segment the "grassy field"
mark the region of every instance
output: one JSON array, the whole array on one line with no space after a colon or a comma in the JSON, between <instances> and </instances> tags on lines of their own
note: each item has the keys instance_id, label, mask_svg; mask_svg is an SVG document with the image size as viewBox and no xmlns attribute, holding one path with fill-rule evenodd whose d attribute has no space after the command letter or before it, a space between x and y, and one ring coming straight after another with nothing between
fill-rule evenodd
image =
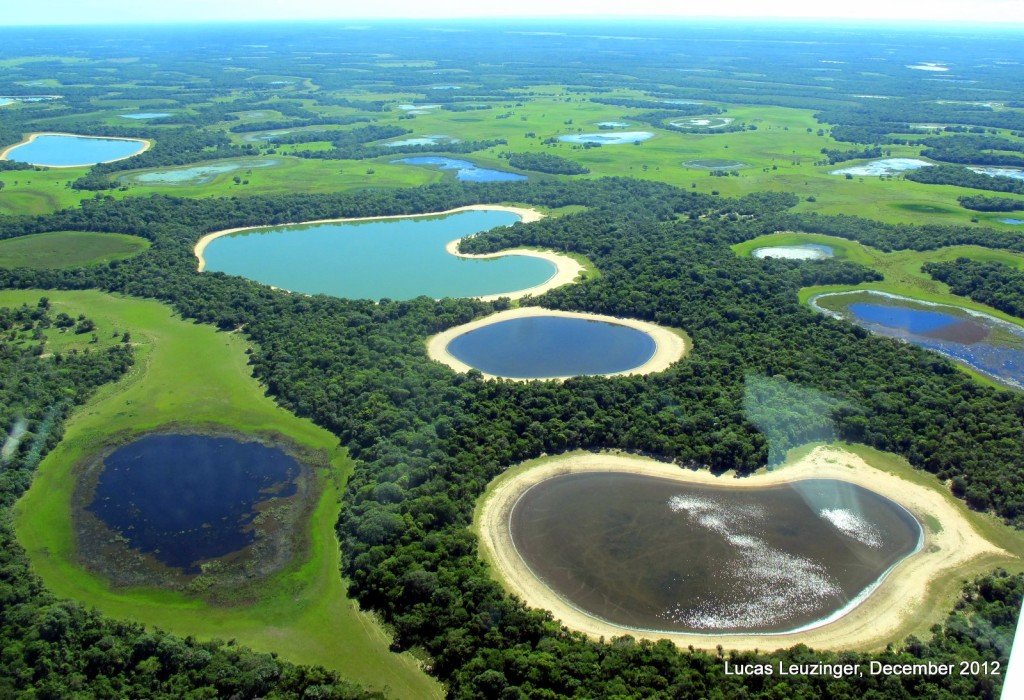
<instances>
[{"instance_id":1,"label":"grassy field","mask_svg":"<svg viewBox=\"0 0 1024 700\"><path fill-rule=\"evenodd\" d=\"M24 267L44 269L79 267L103 263L130 257L148 248L150 244L148 240L124 234L71 231L60 231L0 240L0 267Z\"/></svg>"},{"instance_id":2,"label":"grassy field","mask_svg":"<svg viewBox=\"0 0 1024 700\"><path fill-rule=\"evenodd\" d=\"M92 291L58 292L31 290L0 292L0 306L34 305L42 295L49 297L54 313L85 314L96 322L100 345L116 342L113 331L130 331L137 350L137 363L125 379L104 388L68 422L64 439L40 466L31 490L15 505L16 532L39 575L53 592L95 607L112 617L135 620L184 635L229 639L296 662L322 664L351 679L380 689L385 683L392 695L411 698L438 696L441 688L424 674L412 656L388 652L389 639L382 628L347 599L338 571L340 554L334 531L341 490L352 466L334 436L277 406L254 380L247 365L244 337L178 319L165 305ZM264 598L248 607L216 607L179 593L153 589L115 590L76 564L70 502L73 488L72 467L117 432L143 432L161 426L185 423L217 425L241 432L279 433L304 446L329 452L331 471L322 475L323 493L310 522L310 557L267 579ZM82 338L55 335L47 351L65 349Z\"/></svg>"},{"instance_id":3,"label":"grassy field","mask_svg":"<svg viewBox=\"0 0 1024 700\"><path fill-rule=\"evenodd\" d=\"M810 110L763 106L720 105L734 121L758 127L753 131L695 134L652 127L634 118L646 110L593 103L585 97L563 95L559 86L536 87L530 97L514 103L495 104L493 109L468 112L436 110L410 118L400 110L370 114L377 124L398 125L412 130L411 136L438 134L465 140L505 139L508 143L474 153L457 155L485 167L508 167L501 154L510 151L550 152L575 160L592 170L586 177L627 176L660 181L701 192L717 191L729 197L764 190L794 192L801 197L800 211L860 215L889 222L971 224L970 220L1011 231L1014 227L998 222L1005 214L971 212L959 206L956 197L978 191L948 186L923 185L898 178L858 177L848 180L829 171L854 164L820 165L822 148L851 148L832 139ZM112 190L112 196L146 196L156 192L188 197L275 194L294 192L333 192L375 187L412 187L454 175L414 166L389 164L399 154L361 161L304 160L281 154L291 150L307 150L326 147L324 143L282 146L277 154L264 156L281 161L276 166L226 174L205 185L129 185L128 191ZM44 213L75 204L93 194L69 189L67 183L83 175L86 169L15 171L3 175L7 185L0 193L0 213ZM543 141L566 133L597 132L600 121L622 121L631 124L626 130L654 131L655 137L640 144L589 148L563 143L548 145ZM684 166L687 161L718 158L748 164L734 176L714 177L703 169ZM893 146L886 157L919 156L919 147ZM366 99L405 100L401 95L365 94ZM260 117L243 117L243 122L279 117L267 109ZM315 107L324 114L353 110ZM241 174L250 184L234 184L233 176ZM159 126L153 125L153 136L159 138ZM620 96L641 97L623 91Z\"/></svg>"}]
</instances>

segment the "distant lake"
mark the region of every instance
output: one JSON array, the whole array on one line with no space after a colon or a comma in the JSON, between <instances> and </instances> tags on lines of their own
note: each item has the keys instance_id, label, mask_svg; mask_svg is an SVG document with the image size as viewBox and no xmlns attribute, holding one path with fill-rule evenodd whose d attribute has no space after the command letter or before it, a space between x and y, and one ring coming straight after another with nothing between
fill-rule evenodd
<instances>
[{"instance_id":1,"label":"distant lake","mask_svg":"<svg viewBox=\"0 0 1024 700\"><path fill-rule=\"evenodd\" d=\"M119 115L123 118L138 120L144 120L162 118L171 116L171 113L161 112L139 112L141 113L125 114Z\"/></svg>"},{"instance_id":2,"label":"distant lake","mask_svg":"<svg viewBox=\"0 0 1024 700\"><path fill-rule=\"evenodd\" d=\"M515 504L509 516L509 534L517 551L532 572L562 598L589 615L623 627L670 632L784 632L816 624L858 603L897 562L917 550L923 536L914 516L894 502L862 487L835 479L808 479L789 484L756 488L693 484L652 476L611 472L588 472L555 476L530 487Z\"/></svg>"},{"instance_id":3,"label":"distant lake","mask_svg":"<svg viewBox=\"0 0 1024 700\"><path fill-rule=\"evenodd\" d=\"M1007 177L1020 180L1024 180L1024 169L1019 168L1001 167L971 167L970 169L977 173L995 177Z\"/></svg>"},{"instance_id":4,"label":"distant lake","mask_svg":"<svg viewBox=\"0 0 1024 700\"><path fill-rule=\"evenodd\" d=\"M864 164L830 171L830 174L838 175L871 176L879 176L890 175L931 166L932 164L919 159L907 158L891 158L872 161Z\"/></svg>"},{"instance_id":5,"label":"distant lake","mask_svg":"<svg viewBox=\"0 0 1024 700\"><path fill-rule=\"evenodd\" d=\"M707 128L711 129L724 127L735 120L730 117L703 117L699 118L691 118L673 121L669 124L678 128Z\"/></svg>"},{"instance_id":6,"label":"distant lake","mask_svg":"<svg viewBox=\"0 0 1024 700\"><path fill-rule=\"evenodd\" d=\"M999 220L1000 222L1011 225L1024 225L1024 219L1008 218L1004 218Z\"/></svg>"},{"instance_id":7,"label":"distant lake","mask_svg":"<svg viewBox=\"0 0 1024 700\"><path fill-rule=\"evenodd\" d=\"M625 128L631 125L627 122L615 121L604 121L602 122L598 122L595 124L603 129Z\"/></svg>"},{"instance_id":8,"label":"distant lake","mask_svg":"<svg viewBox=\"0 0 1024 700\"><path fill-rule=\"evenodd\" d=\"M812 299L812 307L851 321L877 334L901 339L927 349L935 351L1007 385L1024 389L1024 328L986 314L948 305L929 304L905 297L868 291L818 295Z\"/></svg>"},{"instance_id":9,"label":"distant lake","mask_svg":"<svg viewBox=\"0 0 1024 700\"><path fill-rule=\"evenodd\" d=\"M372 299L409 299L423 295L434 298L479 296L512 292L542 284L555 274L555 265L543 259L516 255L487 260L463 259L445 251L447 242L500 226L509 226L520 219L516 214L500 211L466 211L445 216L271 227L221 237L212 241L205 250L206 269L246 277L263 283L301 293Z\"/></svg>"},{"instance_id":10,"label":"distant lake","mask_svg":"<svg viewBox=\"0 0 1024 700\"><path fill-rule=\"evenodd\" d=\"M482 168L468 161L432 156L413 157L390 161L394 164L401 164L432 167L442 170L456 170L456 179L466 182L503 182L528 180L527 176L506 171Z\"/></svg>"},{"instance_id":11,"label":"distant lake","mask_svg":"<svg viewBox=\"0 0 1024 700\"><path fill-rule=\"evenodd\" d=\"M9 98L4 97L0 97L0 106L4 106L9 105L14 103L14 100Z\"/></svg>"},{"instance_id":12,"label":"distant lake","mask_svg":"<svg viewBox=\"0 0 1024 700\"><path fill-rule=\"evenodd\" d=\"M165 565L190 573L199 573L199 563L238 551L254 542L253 522L258 512L256 506L294 495L301 466L281 449L256 442L242 442L232 438L203 435L152 434L117 448L104 459L92 500L86 507L110 529L126 539L130 547L153 556Z\"/></svg>"},{"instance_id":13,"label":"distant lake","mask_svg":"<svg viewBox=\"0 0 1024 700\"><path fill-rule=\"evenodd\" d=\"M13 148L6 156L8 160L52 167L90 166L95 164L113 161L136 155L144 150L146 146L144 141L135 139L127 140L75 135L51 134L40 134L31 141Z\"/></svg>"},{"instance_id":14,"label":"distant lake","mask_svg":"<svg viewBox=\"0 0 1024 700\"><path fill-rule=\"evenodd\" d=\"M629 144L641 142L651 138L654 136L653 132L642 131L634 132L593 133L585 134L572 134L559 136L558 139L563 142L579 144L591 144L612 145Z\"/></svg>"},{"instance_id":15,"label":"distant lake","mask_svg":"<svg viewBox=\"0 0 1024 700\"><path fill-rule=\"evenodd\" d=\"M799 260L814 260L834 257L834 252L831 247L817 244L799 244L801 245L761 247L756 249L750 254L756 258L775 258Z\"/></svg>"},{"instance_id":16,"label":"distant lake","mask_svg":"<svg viewBox=\"0 0 1024 700\"><path fill-rule=\"evenodd\" d=\"M625 326L601 321L555 316L529 316L489 324L457 336L447 345L447 351L457 359L485 373L501 377L525 379L608 374L631 370L643 364L653 356L656 346L654 339L645 332Z\"/></svg>"},{"instance_id":17,"label":"distant lake","mask_svg":"<svg viewBox=\"0 0 1024 700\"><path fill-rule=\"evenodd\" d=\"M180 168L133 173L121 176L120 180L145 185L200 185L210 183L219 175L236 171L268 167L278 164L279 161L264 159L242 159L211 163Z\"/></svg>"},{"instance_id":18,"label":"distant lake","mask_svg":"<svg viewBox=\"0 0 1024 700\"><path fill-rule=\"evenodd\" d=\"M453 139L444 135L427 135L420 137L412 137L403 139L396 141L387 142L381 145L389 147L423 146L436 145L441 142L456 143L459 139Z\"/></svg>"}]
</instances>

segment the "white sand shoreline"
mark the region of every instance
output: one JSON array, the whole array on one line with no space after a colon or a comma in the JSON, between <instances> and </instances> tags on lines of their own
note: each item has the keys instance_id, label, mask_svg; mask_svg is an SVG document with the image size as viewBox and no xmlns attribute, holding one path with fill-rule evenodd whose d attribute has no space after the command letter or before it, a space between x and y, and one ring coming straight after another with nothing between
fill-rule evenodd
<instances>
[{"instance_id":1,"label":"white sand shoreline","mask_svg":"<svg viewBox=\"0 0 1024 700\"><path fill-rule=\"evenodd\" d=\"M775 470L740 479L732 475L715 476L706 470L694 471L647 458L615 454L572 453L537 464L513 468L494 481L477 506L473 526L479 536L482 553L506 588L532 606L549 610L566 626L595 638L629 635L644 639L668 639L681 647L713 649L719 644L728 649L771 651L802 643L820 649L876 649L905 635L904 627L926 604L926 593L933 580L981 557L1012 556L984 538L944 496L936 491L871 466L859 456L834 446L818 447L802 459ZM511 540L508 523L512 508L526 489L560 474L611 471L660 477L682 482L741 488L757 488L817 477L843 480L877 492L907 509L923 524L925 541L921 548L895 565L861 601L815 625L784 633L678 633L638 630L609 623L578 609L543 583L523 561ZM942 524L938 533L927 528L930 518Z\"/></svg>"},{"instance_id":2,"label":"white sand shoreline","mask_svg":"<svg viewBox=\"0 0 1024 700\"><path fill-rule=\"evenodd\" d=\"M655 351L647 361L632 369L601 375L606 377L650 374L663 371L686 355L690 349L690 343L683 336L664 327L644 321L596 314L548 309L541 307L520 307L499 312L446 330L427 339L427 353L431 359L441 363L460 373L465 373L473 368L450 354L447 349L450 342L458 336L494 323L520 318L543 316L574 318L610 323L635 329L650 335L655 343ZM514 381L564 381L570 376L537 378L505 378ZM489 379L501 378L484 372L484 378Z\"/></svg>"},{"instance_id":3,"label":"white sand shoreline","mask_svg":"<svg viewBox=\"0 0 1024 700\"><path fill-rule=\"evenodd\" d=\"M480 204L463 206L440 212L364 217L337 218L279 224L249 226L227 229L210 233L201 237L194 246L194 254L198 260L197 271L202 273L206 267L204 253L208 245L217 238L243 232L274 227L391 220L413 218L439 217L466 211L501 211L517 215L522 223L532 223L543 219L545 215L534 209L501 205ZM575 281L583 271L583 266L571 257L553 252L519 248L479 255L462 253L457 250L462 237L446 244L445 251L454 256L469 259L489 259L515 255L543 259L555 265L555 272L550 278L541 284L520 290L470 297L482 301L491 301L501 298L518 299L530 295L536 295Z\"/></svg>"},{"instance_id":4,"label":"white sand shoreline","mask_svg":"<svg viewBox=\"0 0 1024 700\"><path fill-rule=\"evenodd\" d=\"M142 148L134 153L118 158L91 163L64 165L50 165L34 163L26 163L33 166L59 169L89 167L95 165L122 161L136 156L150 149L154 142L150 139L135 137L96 136L61 132L33 132L25 140L4 149L0 154L0 160L7 160L10 153L15 149L33 142L40 136L64 136L89 139L108 140L129 141L143 144Z\"/></svg>"}]
</instances>

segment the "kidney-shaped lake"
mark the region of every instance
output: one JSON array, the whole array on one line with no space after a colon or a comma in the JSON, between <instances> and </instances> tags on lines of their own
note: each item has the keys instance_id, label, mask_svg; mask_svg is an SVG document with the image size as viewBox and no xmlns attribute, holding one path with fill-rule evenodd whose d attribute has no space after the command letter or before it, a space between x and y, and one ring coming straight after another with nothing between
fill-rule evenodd
<instances>
[{"instance_id":1,"label":"kidney-shaped lake","mask_svg":"<svg viewBox=\"0 0 1024 700\"><path fill-rule=\"evenodd\" d=\"M509 293L541 285L553 277L557 269L551 261L524 255L511 255L488 260L463 259L446 251L445 247L450 241L518 221L520 216L507 211L465 211L443 216L415 217L360 222L348 221L262 228L214 238L202 251L206 270L227 272L295 292L314 294L319 293L348 298L409 299L424 295L434 298L482 296Z\"/></svg>"},{"instance_id":2,"label":"kidney-shaped lake","mask_svg":"<svg viewBox=\"0 0 1024 700\"><path fill-rule=\"evenodd\" d=\"M588 614L621 627L669 632L724 633L778 633L816 626L841 615L869 594L894 565L919 548L924 535L915 518L901 506L867 489L836 479L812 479L761 488L738 488L683 483L670 479L628 473L592 472L557 475L534 485L519 497L507 520L513 544L530 571L563 599Z\"/></svg>"}]
</instances>

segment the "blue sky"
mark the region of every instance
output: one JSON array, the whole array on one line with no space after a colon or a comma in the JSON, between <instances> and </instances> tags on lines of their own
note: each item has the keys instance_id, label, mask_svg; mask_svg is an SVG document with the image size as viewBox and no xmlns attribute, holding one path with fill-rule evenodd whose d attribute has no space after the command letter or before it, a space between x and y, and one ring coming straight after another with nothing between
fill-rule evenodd
<instances>
[{"instance_id":1,"label":"blue sky","mask_svg":"<svg viewBox=\"0 0 1024 700\"><path fill-rule=\"evenodd\" d=\"M373 19L527 17L728 17L817 18L866 20L911 20L996 23L1024 23L1024 0L856 0L852 2L829 2L821 0L730 0L726 2L689 2L681 0L517 0L513 2L489 3L478 0L376 0L360 3L332 0L90 0L38 0L34 2L5 0L0 18L0 26L47 24L189 22L239 20Z\"/></svg>"}]
</instances>

